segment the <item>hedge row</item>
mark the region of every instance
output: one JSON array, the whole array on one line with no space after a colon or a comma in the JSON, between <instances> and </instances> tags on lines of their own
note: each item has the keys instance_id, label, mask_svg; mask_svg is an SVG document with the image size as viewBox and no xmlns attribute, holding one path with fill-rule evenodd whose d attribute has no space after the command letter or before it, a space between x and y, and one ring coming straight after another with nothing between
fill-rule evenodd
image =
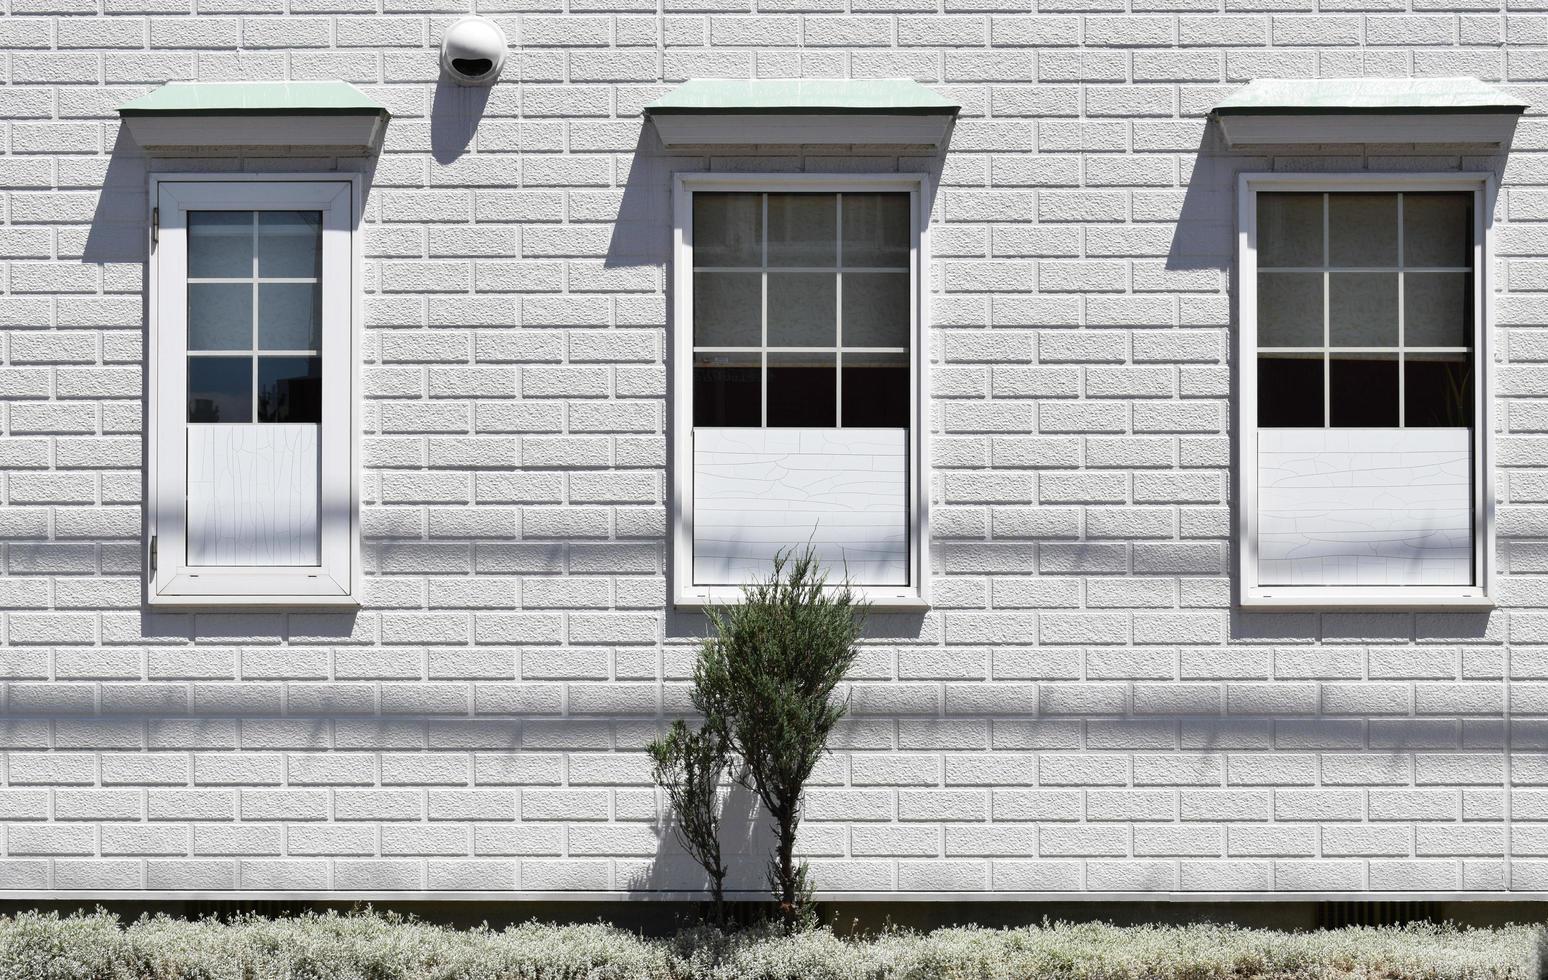
<instances>
[{"instance_id":1,"label":"hedge row","mask_svg":"<svg viewBox=\"0 0 1548 980\"><path fill-rule=\"evenodd\" d=\"M686 930L669 939L651 939L605 925L556 926L531 923L499 931L454 929L377 914L309 914L293 918L183 921L159 916L124 925L112 914L64 916L29 913L0 918L0 980L1227 980L1536 980L1543 933L1536 927L1463 930L1448 927L1362 928L1296 933L1205 925L1124 927L1087 924L1008 929L945 929L925 934L898 930L863 938L841 938L819 930L786 937L755 929L727 935L708 929Z\"/></svg>"}]
</instances>

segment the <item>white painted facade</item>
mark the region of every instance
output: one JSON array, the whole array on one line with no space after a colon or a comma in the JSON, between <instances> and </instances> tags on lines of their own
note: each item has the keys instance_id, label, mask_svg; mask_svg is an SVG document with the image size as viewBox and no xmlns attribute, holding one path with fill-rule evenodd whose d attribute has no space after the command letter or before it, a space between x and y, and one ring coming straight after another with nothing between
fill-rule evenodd
<instances>
[{"instance_id":1,"label":"white painted facade","mask_svg":"<svg viewBox=\"0 0 1548 980\"><path fill-rule=\"evenodd\" d=\"M0 20L0 354L0 896L259 895L537 898L697 894L703 879L673 842L641 748L686 701L701 616L676 580L696 534L730 545L704 555L706 583L737 563L747 500L776 499L828 516L856 508L883 531L835 520L825 548L881 544L867 557L885 603L847 689L853 710L813 786L800 841L823 896L914 899L1436 897L1548 898L1548 135L1548 14L1468 0L1051 0L1031 5L925 0L803 0L797 3L496 0L480 6L512 42L501 81L485 91L440 82L439 38L466 6L419 0L11 0ZM1281 428L1252 471L1267 533L1296 533L1269 585L1299 582L1312 544L1348 526L1317 508L1384 509L1381 586L1471 584L1476 596L1241 601L1241 174L1482 175L1478 440L1431 429L1376 443L1405 456L1387 494L1343 495L1325 454L1370 467L1370 443L1324 428L1314 458ZM188 534L210 542L216 564L252 556L273 526L300 529L336 565L309 601L190 605L198 580L166 601L147 602L154 399L183 397L154 379L150 175L356 177L354 256L339 251L350 333L324 335L357 378L322 407L355 433L296 435L294 465L245 471L253 434L203 432ZM849 193L872 174L920 187L911 430L843 433L720 429L692 448L681 437L683 274L677 177L701 173L824 177ZM1531 104L1509 145L1341 143L1227 147L1207 111L1250 78L1476 76ZM685 78L914 78L964 106L945 148L864 144L663 146L641 109ZM146 155L120 127L114 107L169 80L288 79L348 80L393 112L378 155L316 156L325 133L306 123L307 149ZM761 888L763 849L736 794L728 821L740 888ZM685 532L682 467L727 487ZM753 453L771 493L745 490L715 455ZM834 463L845 452L874 462L876 481ZM1402 548L1438 535L1445 548L1412 562Z\"/></svg>"}]
</instances>

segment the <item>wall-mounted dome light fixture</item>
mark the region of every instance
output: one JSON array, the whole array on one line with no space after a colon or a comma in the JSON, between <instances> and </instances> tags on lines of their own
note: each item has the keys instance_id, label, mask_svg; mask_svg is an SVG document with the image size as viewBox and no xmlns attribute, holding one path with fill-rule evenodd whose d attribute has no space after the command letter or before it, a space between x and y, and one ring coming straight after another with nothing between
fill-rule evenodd
<instances>
[{"instance_id":1,"label":"wall-mounted dome light fixture","mask_svg":"<svg viewBox=\"0 0 1548 980\"><path fill-rule=\"evenodd\" d=\"M456 21L445 32L441 52L442 72L457 84L467 86L490 86L498 79L507 54L507 42L504 32L492 21L482 17L470 16Z\"/></svg>"}]
</instances>

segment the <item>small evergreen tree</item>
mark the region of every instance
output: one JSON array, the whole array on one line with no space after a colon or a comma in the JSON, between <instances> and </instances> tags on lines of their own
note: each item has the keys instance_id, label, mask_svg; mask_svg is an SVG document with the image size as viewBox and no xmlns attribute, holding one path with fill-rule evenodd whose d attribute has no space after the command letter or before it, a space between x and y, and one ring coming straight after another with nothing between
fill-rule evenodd
<instances>
[{"instance_id":1,"label":"small evergreen tree","mask_svg":"<svg viewBox=\"0 0 1548 980\"><path fill-rule=\"evenodd\" d=\"M646 749L652 760L654 781L664 788L676 819L674 830L679 842L709 876L717 926L725 926L724 893L725 866L722 860L719 838L722 812L720 785L730 763L723 725L711 720L695 732L679 719L669 729L667 735L650 743Z\"/></svg>"},{"instance_id":2,"label":"small evergreen tree","mask_svg":"<svg viewBox=\"0 0 1548 980\"><path fill-rule=\"evenodd\" d=\"M847 711L847 703L833 699L833 693L856 658L863 613L846 581L831 590L810 547L797 554L779 552L768 579L744 587L742 603L709 613L713 634L702 646L695 672L694 705L709 719L723 725L726 740L742 762L740 782L757 795L773 821L776 840L768 869L769 884L778 900L787 932L807 910L810 887L805 863L796 864L793 853L806 784L826 748L830 732Z\"/></svg>"}]
</instances>

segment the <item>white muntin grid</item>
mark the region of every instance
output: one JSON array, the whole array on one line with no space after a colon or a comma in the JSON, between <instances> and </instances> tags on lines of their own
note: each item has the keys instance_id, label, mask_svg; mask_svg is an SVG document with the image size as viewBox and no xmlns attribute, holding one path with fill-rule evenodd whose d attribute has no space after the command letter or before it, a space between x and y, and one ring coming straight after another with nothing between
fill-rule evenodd
<instances>
[{"instance_id":1,"label":"white muntin grid","mask_svg":"<svg viewBox=\"0 0 1548 980\"><path fill-rule=\"evenodd\" d=\"M831 266L771 266L769 262L769 191L758 192L760 212L760 263L756 266L722 266L694 265L693 274L758 274L760 278L759 321L759 346L711 345L693 345L694 366L699 368L698 354L741 355L749 359L756 356L759 369L760 401L760 427L768 427L769 360L785 355L832 355L835 378L835 414L833 427L843 428L843 379L845 355L890 355L906 358L909 352L908 346L868 346L844 345L843 315L845 274L883 274L911 277L911 266L845 266L844 259L843 193L786 191L772 192L787 195L800 193L816 197L830 196L835 200L835 263ZM769 340L769 298L771 275L774 279L802 274L835 274L835 343L831 345L770 345ZM826 363L790 365L826 368ZM906 370L909 364L904 360L895 366ZM867 196L888 192L860 192ZM912 335L912 323L905 330ZM906 241L900 244L907 249L910 244Z\"/></svg>"},{"instance_id":2,"label":"white muntin grid","mask_svg":"<svg viewBox=\"0 0 1548 980\"><path fill-rule=\"evenodd\" d=\"M262 330L260 296L263 285L312 285L321 290L320 277L262 276L259 268L260 210L240 212L249 216L251 259L251 275L240 277L187 277L190 342L192 338L192 294L194 285L245 285L250 287L250 315L249 342L247 348L199 348L187 347L186 354L190 359L247 359L249 363L249 424L264 424L259 412L261 393L259 378L259 358L316 358L321 378L321 350L317 348L265 348L260 346L259 337ZM316 211L297 211L293 209L276 209L271 213L308 214L315 217L314 233L307 243L317 250L320 258L322 227L321 213ZM311 299L318 319L315 334L321 340L321 296L315 293ZM230 214L234 212L189 211L189 217L200 214ZM211 424L189 420L188 424ZM299 236L285 235L281 240Z\"/></svg>"},{"instance_id":3,"label":"white muntin grid","mask_svg":"<svg viewBox=\"0 0 1548 980\"><path fill-rule=\"evenodd\" d=\"M1406 344L1407 315L1406 277L1410 274L1472 274L1472 266L1409 266L1405 259L1405 192L1389 192L1396 200L1396 265L1331 265L1331 197L1341 193L1379 194L1383 192L1343 192L1333 191L1302 195L1319 197L1321 202L1322 263L1314 266L1257 266L1258 274L1319 274L1321 278L1322 324L1322 341L1321 345L1283 346L1257 345L1256 353L1321 359L1323 378L1323 427L1332 427L1332 355L1343 354L1366 355L1395 354L1397 382L1397 428L1406 428L1406 362L1408 354L1462 354L1471 370L1473 348L1469 346L1419 346ZM1339 273L1396 274L1397 344L1365 346L1339 345L1332 344L1332 276ZM1291 191L1275 191L1284 194L1298 193Z\"/></svg>"}]
</instances>

